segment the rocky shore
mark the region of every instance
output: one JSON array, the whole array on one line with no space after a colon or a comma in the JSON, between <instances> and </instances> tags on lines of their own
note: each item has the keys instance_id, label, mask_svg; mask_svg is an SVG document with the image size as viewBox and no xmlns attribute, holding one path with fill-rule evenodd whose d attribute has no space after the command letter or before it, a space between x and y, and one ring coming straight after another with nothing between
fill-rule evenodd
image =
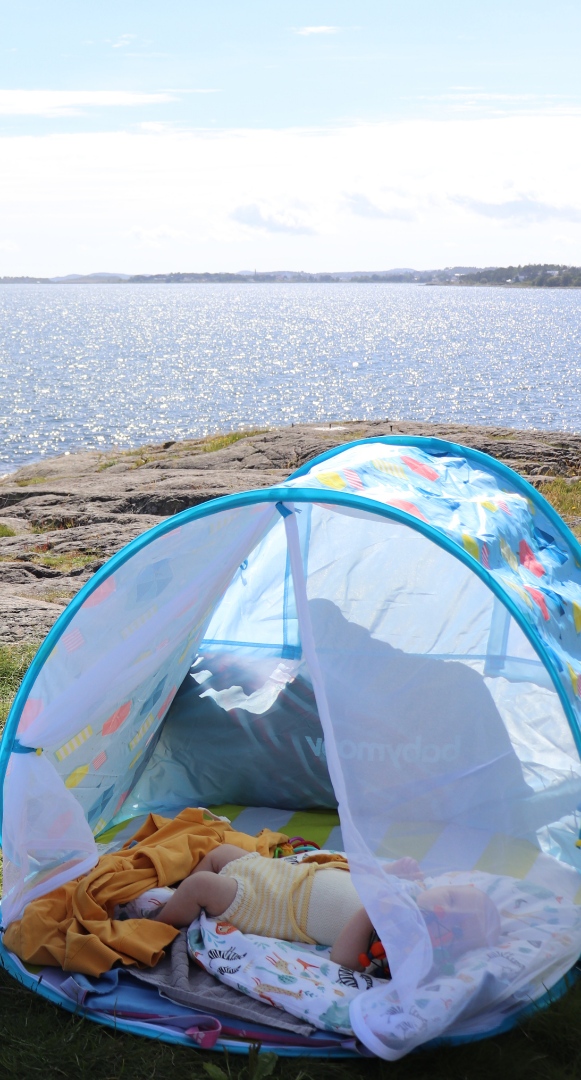
<instances>
[{"instance_id":1,"label":"rocky shore","mask_svg":"<svg viewBox=\"0 0 581 1080\"><path fill-rule=\"evenodd\" d=\"M135 537L168 516L207 500L234 492L265 487L280 482L310 458L342 442L379 435L400 434L436 436L479 449L508 464L538 487L560 476L571 483L581 478L581 435L459 425L385 421L302 425L247 434L243 437L229 436L145 446L133 451L85 452L51 458L21 469L0 481L0 644L41 640L74 594L109 557ZM565 518L577 532L581 526L581 514Z\"/></svg>"}]
</instances>

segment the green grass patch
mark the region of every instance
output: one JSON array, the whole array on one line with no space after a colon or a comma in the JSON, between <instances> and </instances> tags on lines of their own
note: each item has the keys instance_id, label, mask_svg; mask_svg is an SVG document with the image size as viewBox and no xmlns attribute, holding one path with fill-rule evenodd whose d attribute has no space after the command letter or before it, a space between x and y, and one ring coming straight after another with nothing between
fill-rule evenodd
<instances>
[{"instance_id":1,"label":"green grass patch","mask_svg":"<svg viewBox=\"0 0 581 1080\"><path fill-rule=\"evenodd\" d=\"M561 477L540 486L540 492L563 517L581 517L581 480L569 483Z\"/></svg>"},{"instance_id":2,"label":"green grass patch","mask_svg":"<svg viewBox=\"0 0 581 1080\"><path fill-rule=\"evenodd\" d=\"M38 642L24 642L14 644L0 645L0 733L2 730L13 699L24 676L38 648Z\"/></svg>"},{"instance_id":3,"label":"green grass patch","mask_svg":"<svg viewBox=\"0 0 581 1080\"><path fill-rule=\"evenodd\" d=\"M17 532L10 527L4 524L0 523L0 537L8 537L15 536Z\"/></svg>"},{"instance_id":4,"label":"green grass patch","mask_svg":"<svg viewBox=\"0 0 581 1080\"><path fill-rule=\"evenodd\" d=\"M200 452L208 453L223 449L243 439L256 435L266 433L267 429L253 429L244 431L209 437L199 447Z\"/></svg>"},{"instance_id":5,"label":"green grass patch","mask_svg":"<svg viewBox=\"0 0 581 1080\"><path fill-rule=\"evenodd\" d=\"M97 554L77 551L73 551L60 554L50 554L50 548L48 544L46 545L39 545L32 550L34 562L38 563L45 566L57 569L65 573L70 570L82 568L95 562L99 557Z\"/></svg>"},{"instance_id":6,"label":"green grass patch","mask_svg":"<svg viewBox=\"0 0 581 1080\"><path fill-rule=\"evenodd\" d=\"M43 534L49 531L60 531L76 527L77 523L71 519L66 519L54 520L48 519L41 524L33 524L30 531L34 534Z\"/></svg>"},{"instance_id":7,"label":"green grass patch","mask_svg":"<svg viewBox=\"0 0 581 1080\"><path fill-rule=\"evenodd\" d=\"M108 461L104 462L97 467L97 472L101 472L113 466L114 465L119 463L119 459L115 458Z\"/></svg>"},{"instance_id":8,"label":"green grass patch","mask_svg":"<svg viewBox=\"0 0 581 1080\"><path fill-rule=\"evenodd\" d=\"M74 592L55 589L45 593L39 598L45 601L45 602L52 603L60 601L68 604L75 594Z\"/></svg>"},{"instance_id":9,"label":"green grass patch","mask_svg":"<svg viewBox=\"0 0 581 1080\"><path fill-rule=\"evenodd\" d=\"M33 477L28 477L19 479L14 482L19 486L22 487L44 483L45 483L47 478L43 476L37 476Z\"/></svg>"}]
</instances>

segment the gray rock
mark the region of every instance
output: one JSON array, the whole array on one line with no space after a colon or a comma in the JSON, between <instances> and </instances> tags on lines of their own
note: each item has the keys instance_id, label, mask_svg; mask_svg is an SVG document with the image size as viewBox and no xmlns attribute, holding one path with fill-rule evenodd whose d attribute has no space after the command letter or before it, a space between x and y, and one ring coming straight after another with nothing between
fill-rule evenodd
<instances>
[{"instance_id":1,"label":"gray rock","mask_svg":"<svg viewBox=\"0 0 581 1080\"><path fill-rule=\"evenodd\" d=\"M507 428L391 421L360 422L323 425L307 424L253 433L219 448L228 438L191 440L144 446L134 451L88 452L62 455L23 468L0 481L0 521L17 535L0 538L0 642L42 638L68 601L104 561L137 536L168 516L205 501L234 492L267 487L280 482L306 461L341 443L379 435L419 435L442 438L484 451L509 465L539 487L558 476L570 482L581 477L581 435L563 433L520 431ZM571 521L573 527L581 527L580 517Z\"/></svg>"}]
</instances>

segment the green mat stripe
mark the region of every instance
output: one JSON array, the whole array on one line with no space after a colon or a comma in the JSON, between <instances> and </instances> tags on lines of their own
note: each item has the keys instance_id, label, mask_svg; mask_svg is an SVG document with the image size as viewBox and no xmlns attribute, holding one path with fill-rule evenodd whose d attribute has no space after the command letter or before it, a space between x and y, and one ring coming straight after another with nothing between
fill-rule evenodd
<instances>
[{"instance_id":1,"label":"green mat stripe","mask_svg":"<svg viewBox=\"0 0 581 1080\"><path fill-rule=\"evenodd\" d=\"M325 846L332 830L340 824L338 812L331 810L301 811L294 813L284 827L283 831L290 837L300 836L317 844L321 847Z\"/></svg>"}]
</instances>

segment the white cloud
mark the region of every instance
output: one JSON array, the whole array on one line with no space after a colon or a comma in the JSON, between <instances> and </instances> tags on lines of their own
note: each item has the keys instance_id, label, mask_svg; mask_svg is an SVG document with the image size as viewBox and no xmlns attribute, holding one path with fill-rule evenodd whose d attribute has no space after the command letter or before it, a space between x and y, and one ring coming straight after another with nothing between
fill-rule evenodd
<instances>
[{"instance_id":1,"label":"white cloud","mask_svg":"<svg viewBox=\"0 0 581 1080\"><path fill-rule=\"evenodd\" d=\"M86 91L24 90L10 90L2 89L0 93L0 115L56 117L79 115L85 108L108 107L131 107L170 102L176 99L169 92L145 93L122 91Z\"/></svg>"},{"instance_id":2,"label":"white cloud","mask_svg":"<svg viewBox=\"0 0 581 1080\"><path fill-rule=\"evenodd\" d=\"M187 94L211 94L224 92L221 89L217 88L161 88L160 92L164 93L180 95Z\"/></svg>"},{"instance_id":3,"label":"white cloud","mask_svg":"<svg viewBox=\"0 0 581 1080\"><path fill-rule=\"evenodd\" d=\"M232 219L250 228L273 233L286 233L298 235L313 234L315 230L306 222L303 214L297 212L291 207L287 207L278 212L269 212L254 204L236 207L231 214Z\"/></svg>"},{"instance_id":4,"label":"white cloud","mask_svg":"<svg viewBox=\"0 0 581 1080\"><path fill-rule=\"evenodd\" d=\"M341 27L334 26L322 25L320 26L307 26L296 29L296 33L302 36L333 34L340 32Z\"/></svg>"},{"instance_id":5,"label":"white cloud","mask_svg":"<svg viewBox=\"0 0 581 1080\"><path fill-rule=\"evenodd\" d=\"M232 270L238 267L314 269L388 269L395 266L485 265L545 261L581 264L581 201L577 184L581 169L581 116L515 116L496 120L407 121L304 130L178 130L165 127L145 131L0 137L0 201L3 217L0 275L90 272L96 265L128 272L168 270Z\"/></svg>"},{"instance_id":6,"label":"white cloud","mask_svg":"<svg viewBox=\"0 0 581 1080\"><path fill-rule=\"evenodd\" d=\"M148 229L144 228L133 228L127 235L130 240L137 240L142 246L158 249L162 248L168 240L171 241L187 239L187 234L183 231L175 229L159 228Z\"/></svg>"},{"instance_id":7,"label":"white cloud","mask_svg":"<svg viewBox=\"0 0 581 1080\"><path fill-rule=\"evenodd\" d=\"M404 207L392 206L388 208L384 208L373 202L367 195L360 193L345 194L345 201L346 205L352 214L365 218L408 221L413 220L415 216L413 212Z\"/></svg>"},{"instance_id":8,"label":"white cloud","mask_svg":"<svg viewBox=\"0 0 581 1080\"><path fill-rule=\"evenodd\" d=\"M138 35L127 33L120 36L117 41L112 43L112 48L124 48L131 44L136 38Z\"/></svg>"},{"instance_id":9,"label":"white cloud","mask_svg":"<svg viewBox=\"0 0 581 1080\"><path fill-rule=\"evenodd\" d=\"M488 202L480 200L476 200L466 196L453 196L450 200L476 214L502 221L519 222L525 225L556 219L572 222L581 222L581 207L565 206L554 205L527 195L521 195L514 199L497 202Z\"/></svg>"}]
</instances>

